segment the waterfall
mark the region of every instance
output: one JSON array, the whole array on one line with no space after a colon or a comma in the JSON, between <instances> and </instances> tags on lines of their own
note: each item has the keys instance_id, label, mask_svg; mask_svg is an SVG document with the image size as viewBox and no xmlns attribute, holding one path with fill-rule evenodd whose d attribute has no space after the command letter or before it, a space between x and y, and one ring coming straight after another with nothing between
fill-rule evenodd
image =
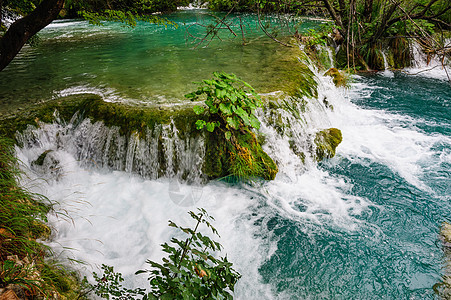
<instances>
[{"instance_id":1,"label":"waterfall","mask_svg":"<svg viewBox=\"0 0 451 300\"><path fill-rule=\"evenodd\" d=\"M411 45L411 51L413 55L412 67L406 69L407 74L416 75L445 80L449 80L448 74L450 77L451 75L450 61L447 57L441 58L436 55L429 55L424 52L421 46L418 42L412 42ZM444 43L446 45L451 45L451 39L447 38ZM446 68L446 72L444 72Z\"/></svg>"},{"instance_id":2,"label":"waterfall","mask_svg":"<svg viewBox=\"0 0 451 300\"><path fill-rule=\"evenodd\" d=\"M415 90L417 78L404 76L406 93L394 95L389 102L386 97L396 81L382 76L364 77L355 76L349 90L335 87L330 77L322 76L322 71L310 66L318 85L318 98L283 96L281 92L262 96L271 100L265 108L258 111L264 150L277 162L280 170L275 180L248 185L211 181L201 186L192 183L201 176L201 167L204 157L204 136L191 136L171 122L124 135L118 127L108 127L102 122L93 122L76 115L67 124L56 115L55 123L32 126L18 136L17 156L24 164L27 172L23 184L59 203L56 208L68 212L72 219L70 223L55 216L49 216L50 223L56 228L54 239L48 243L55 252L74 260L86 262L84 266L75 265L86 276L102 263L114 266L116 271L123 273L128 286L147 287L146 279L134 275L135 270L147 268L146 259L160 261L164 254L159 245L170 240L176 233L166 226L168 218L183 226L191 226L187 211L201 206L216 218L214 225L221 235L220 241L228 258L243 276L236 285L235 299L270 299L333 298L340 295L346 298L408 298L431 299L432 286L439 278L440 248L436 247L437 235L434 228L449 211L449 165L451 159L449 127L439 127L442 120L448 120L446 90L438 101L427 101L431 91L421 87ZM338 149L337 157L318 165L313 157L315 132L330 127L341 128L344 140ZM400 289L398 283L420 277L424 278ZM443 185L432 190L428 176ZM418 101L405 105L421 92L426 93ZM379 282L378 290L366 282ZM393 269L393 262L402 267ZM414 114L409 114L411 108L416 110Z\"/></svg>"},{"instance_id":3,"label":"waterfall","mask_svg":"<svg viewBox=\"0 0 451 300\"><path fill-rule=\"evenodd\" d=\"M333 54L332 52L332 48L327 46L326 45L326 50L328 54L330 62L331 68L334 68L335 67L334 62Z\"/></svg>"},{"instance_id":4,"label":"waterfall","mask_svg":"<svg viewBox=\"0 0 451 300\"><path fill-rule=\"evenodd\" d=\"M381 51L381 54L383 58L384 64L384 72L382 72L383 75L389 77L393 77L394 75L394 74L390 69L387 58L386 53L383 51Z\"/></svg>"},{"instance_id":5,"label":"waterfall","mask_svg":"<svg viewBox=\"0 0 451 300\"><path fill-rule=\"evenodd\" d=\"M40 123L38 127L30 126L23 132L17 134L17 140L19 145L29 152L28 160L30 164L45 153L54 152L46 155L50 158L59 152L64 152L73 156L82 167L123 171L137 174L145 178L154 179L164 176L179 178L189 182L198 182L203 180L201 170L204 153L204 141L202 136L194 137L187 136L184 140L179 138L177 129L173 123L158 125L152 129L146 128L145 132L140 135L136 132L132 132L128 137L120 133L119 127L114 126L108 127L101 121L92 123L90 119L79 120L76 114L68 124L58 123L57 119L53 124ZM60 167L64 170L64 166Z\"/></svg>"}]
</instances>

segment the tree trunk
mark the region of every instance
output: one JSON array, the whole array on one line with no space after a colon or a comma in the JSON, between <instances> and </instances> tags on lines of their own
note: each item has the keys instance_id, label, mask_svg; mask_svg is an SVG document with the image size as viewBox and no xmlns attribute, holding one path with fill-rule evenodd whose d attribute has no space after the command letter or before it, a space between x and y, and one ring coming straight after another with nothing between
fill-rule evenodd
<instances>
[{"instance_id":1,"label":"tree trunk","mask_svg":"<svg viewBox=\"0 0 451 300\"><path fill-rule=\"evenodd\" d=\"M58 15L64 4L64 0L44 0L33 12L13 23L4 35L0 40L0 71L4 69L13 59L18 53L26 42L35 34L53 21Z\"/></svg>"}]
</instances>

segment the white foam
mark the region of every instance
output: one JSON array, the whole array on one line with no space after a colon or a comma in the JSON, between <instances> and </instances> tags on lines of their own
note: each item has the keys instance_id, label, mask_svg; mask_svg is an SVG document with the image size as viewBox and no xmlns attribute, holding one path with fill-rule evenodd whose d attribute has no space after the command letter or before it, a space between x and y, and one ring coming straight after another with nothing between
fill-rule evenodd
<instances>
[{"instance_id":1,"label":"white foam","mask_svg":"<svg viewBox=\"0 0 451 300\"><path fill-rule=\"evenodd\" d=\"M451 71L449 59L445 57L442 64L442 59L436 56L428 57L422 50L420 44L414 43L411 48L414 57L413 62L413 67L404 69L405 73L414 76L419 76L449 81L451 77ZM448 39L444 44L449 46L451 44L451 40Z\"/></svg>"},{"instance_id":2,"label":"white foam","mask_svg":"<svg viewBox=\"0 0 451 300\"><path fill-rule=\"evenodd\" d=\"M221 235L220 241L224 247L229 259L243 276L237 286L236 299L283 299L284 295L275 295L270 284L263 283L258 268L277 250L277 240L265 226L257 225L259 219L277 215L298 222L306 231L313 226L317 229L328 225L346 231L356 231L363 225L360 216L376 205L371 200L352 195L352 184L343 177L331 174L319 168L307 159L307 166L303 168L299 158L292 152L288 136L277 132L267 121L267 117L261 111L262 130L267 136L266 151L278 161L280 171L275 180L255 187L233 187L211 182L195 193L198 202L188 207L178 205L171 195L174 182L168 179L146 180L125 172L88 169L83 169L70 153L55 146L58 140L42 131L38 134L34 145L16 150L18 156L28 167L45 149L54 149L53 157L60 162L58 172L44 174L28 169L23 184L59 203L56 210L65 211L72 219L52 216L50 220L57 232L51 244L52 248L61 255L86 262L86 272L90 272L103 263L112 265L126 276L128 284L146 286L145 279L132 275L137 270L145 267L145 259L159 260L162 256L160 244L169 240L174 233L166 224L169 219L184 225L191 224L186 210L202 207L216 218L215 226ZM438 135L428 135L416 129L413 119L381 110L361 109L349 100L358 97L371 97L372 88L362 83L353 83L350 91L335 88L330 77L321 76L319 71L315 70L319 84L319 101L311 101L306 107L305 120L296 121L285 111L281 110L282 117L292 122L290 137L296 144L308 140L310 135L321 129L332 127L341 128L344 140L337 149L337 156L328 162L333 165L345 158L363 164L375 162L386 166L410 183L421 189L428 190L428 186L422 182L422 171L419 161L428 160L434 154L431 148L445 137ZM334 108L332 112L323 102L324 96ZM182 184L180 190L189 191L192 187ZM443 154L443 161L450 160L449 155Z\"/></svg>"}]
</instances>

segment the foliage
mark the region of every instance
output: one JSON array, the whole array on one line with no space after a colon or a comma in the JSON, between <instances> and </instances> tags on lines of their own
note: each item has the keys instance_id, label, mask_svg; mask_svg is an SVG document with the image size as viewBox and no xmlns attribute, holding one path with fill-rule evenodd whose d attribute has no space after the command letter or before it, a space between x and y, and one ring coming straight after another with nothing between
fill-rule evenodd
<instances>
[{"instance_id":1,"label":"foliage","mask_svg":"<svg viewBox=\"0 0 451 300\"><path fill-rule=\"evenodd\" d=\"M119 0L110 2L91 0L68 0L66 3L64 12L66 16L75 17L79 15L84 17L88 14L92 14L107 17L112 14L117 15L125 14L126 15L131 15L135 18L151 17L157 19L157 16L151 16L152 13L159 12L169 12L176 11L178 6L187 6L191 2L188 0L172 0L168 1L164 0Z\"/></svg>"},{"instance_id":2,"label":"foliage","mask_svg":"<svg viewBox=\"0 0 451 300\"><path fill-rule=\"evenodd\" d=\"M103 275L101 276L94 272L93 274L94 278L97 283L96 285L91 287L90 291L94 290L95 294L105 299L114 299L121 300L132 299L141 296L146 299L145 289L138 288L136 289L129 289L122 286L122 283L124 280L121 273L115 273L113 267L102 264L101 268L103 271Z\"/></svg>"},{"instance_id":3,"label":"foliage","mask_svg":"<svg viewBox=\"0 0 451 300\"><path fill-rule=\"evenodd\" d=\"M200 130L205 129L212 134L207 135L206 148L206 159L208 163L204 165L203 172L210 178L225 178L234 180L247 181L256 178L262 178L270 180L274 179L278 170L273 160L263 151L252 130L260 128L260 123L255 114L257 107L262 107L262 101L260 97L250 85L236 77L236 75L223 72L214 72L215 79L203 80L197 90L184 96L193 101L204 97L205 106L196 105L193 109L195 113L204 117L196 121L196 127Z\"/></svg>"},{"instance_id":4,"label":"foliage","mask_svg":"<svg viewBox=\"0 0 451 300\"><path fill-rule=\"evenodd\" d=\"M18 286L31 299L38 297L50 299L50 295L71 295L78 283L75 276L71 275L65 268L48 262L49 248L36 240L45 239L50 235L50 228L46 225L48 212L52 211L52 206L46 198L41 195L31 193L20 186L18 180L22 174L18 166L19 162L15 156L13 141L0 136L0 290L10 286Z\"/></svg>"},{"instance_id":5,"label":"foliage","mask_svg":"<svg viewBox=\"0 0 451 300\"><path fill-rule=\"evenodd\" d=\"M101 12L94 12L83 10L78 12L79 16L87 20L94 25L103 25L102 21L108 21L119 22L123 23L128 26L133 27L137 26L137 21L141 21L167 26L167 25L178 26L174 22L167 20L167 19L152 15L142 16L133 13L129 11L109 10L105 10Z\"/></svg>"},{"instance_id":6,"label":"foliage","mask_svg":"<svg viewBox=\"0 0 451 300\"><path fill-rule=\"evenodd\" d=\"M149 260L150 269L137 271L136 274L149 274L150 292L146 294L144 289L139 288L133 290L122 287L123 275L114 272L113 268L103 265L104 275L100 276L94 273L97 283L93 288L98 296L107 299L130 299L139 297L144 300L151 299L232 299L232 294L234 287L240 276L233 268L227 257L221 258L215 257L213 253L222 250L222 245L198 231L200 225L204 225L211 230L213 234L219 236L217 231L211 224L213 217L209 216L204 209L198 209L197 213L190 211L190 215L196 222L194 229L180 226L169 220L169 226L177 229L187 235L186 239L171 238L172 245L166 243L162 244L163 251L169 255L163 259L162 264Z\"/></svg>"},{"instance_id":7,"label":"foliage","mask_svg":"<svg viewBox=\"0 0 451 300\"><path fill-rule=\"evenodd\" d=\"M34 240L45 235L50 231L45 224L47 220L46 214L50 211L51 207L43 196L30 193L18 185L18 178L21 173L18 167L18 162L14 154L13 141L0 137L0 247L0 260L5 260L8 256L15 255L22 257L28 255L37 255L46 249L43 245Z\"/></svg>"},{"instance_id":8,"label":"foliage","mask_svg":"<svg viewBox=\"0 0 451 300\"><path fill-rule=\"evenodd\" d=\"M228 74L224 72L214 72L213 75L217 78L210 80L203 80L199 85L198 90L192 93L185 95L185 97L193 101L198 100L200 96L206 96L205 103L207 110L202 106L197 105L193 108L197 115L205 113L210 115L209 121L199 120L196 123L197 129L201 130L205 127L207 131L212 132L217 128L223 132L228 141L235 131L252 128L259 129L260 123L255 114L255 108L262 106L261 98L249 84L239 79L233 74ZM254 96L250 98L249 94Z\"/></svg>"},{"instance_id":9,"label":"foliage","mask_svg":"<svg viewBox=\"0 0 451 300\"><path fill-rule=\"evenodd\" d=\"M312 47L316 45L326 45L329 43L330 39L329 35L335 26L333 23L327 22L329 23L322 24L319 28L315 29L309 29L306 35L305 33L305 36L307 36L305 43L307 46Z\"/></svg>"},{"instance_id":10,"label":"foliage","mask_svg":"<svg viewBox=\"0 0 451 300\"><path fill-rule=\"evenodd\" d=\"M17 263L11 260L6 260L0 263L0 286L5 287L12 284L17 285L27 290L34 291L40 289L40 281L35 279L29 279L32 277L34 270L29 266L24 266Z\"/></svg>"}]
</instances>

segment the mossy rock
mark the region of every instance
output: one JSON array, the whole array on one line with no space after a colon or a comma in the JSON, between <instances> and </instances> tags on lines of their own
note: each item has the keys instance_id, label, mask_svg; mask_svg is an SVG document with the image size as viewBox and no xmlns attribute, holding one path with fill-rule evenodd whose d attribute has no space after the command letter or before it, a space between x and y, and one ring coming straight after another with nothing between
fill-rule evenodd
<instances>
[{"instance_id":1,"label":"mossy rock","mask_svg":"<svg viewBox=\"0 0 451 300\"><path fill-rule=\"evenodd\" d=\"M333 83L338 87L343 87L347 86L347 77L341 72L337 69L335 68L331 68L323 75L328 76L329 76L333 78Z\"/></svg>"},{"instance_id":2,"label":"mossy rock","mask_svg":"<svg viewBox=\"0 0 451 300\"><path fill-rule=\"evenodd\" d=\"M342 139L342 134L340 130L336 128L330 128L317 132L315 137L314 142L316 146L316 150L315 152L317 162L327 158L331 158L335 156L337 146L341 143Z\"/></svg>"},{"instance_id":3,"label":"mossy rock","mask_svg":"<svg viewBox=\"0 0 451 300\"><path fill-rule=\"evenodd\" d=\"M52 123L55 119L55 111L57 111L61 119L69 121L75 113L81 109L84 103L99 101L103 101L100 96L92 94L77 94L79 95L74 95L50 100L44 103L37 104L26 106L23 110L12 112L7 115L0 116L0 135L11 138L14 138L16 132L21 132L26 129L28 125L37 125L41 122L48 123Z\"/></svg>"},{"instance_id":4,"label":"mossy rock","mask_svg":"<svg viewBox=\"0 0 451 300\"><path fill-rule=\"evenodd\" d=\"M451 224L444 222L442 225L440 232L442 243L443 241L443 249L445 258L443 263L445 264L443 269L445 274L444 274L441 282L434 285L433 288L437 295L442 299L451 299Z\"/></svg>"},{"instance_id":5,"label":"mossy rock","mask_svg":"<svg viewBox=\"0 0 451 300\"><path fill-rule=\"evenodd\" d=\"M128 138L133 134L137 134L140 138L144 138L148 129L152 129L161 124L173 124L177 129L177 133L180 139L198 136L204 134L195 128L195 122L199 119L206 119L206 116L194 114L191 103L175 107L145 107L120 103L104 102L100 96L89 94L83 94L64 97L36 106L22 114L13 115L4 119L0 126L0 134L13 137L17 131L22 131L29 125L39 125L40 121L50 123L55 120L54 111L58 111L61 122L66 123L73 118L75 113L79 112L79 120L90 118L92 122L101 121L108 127L118 127L120 134ZM254 134L250 132L237 131L235 135L237 141L236 146L226 140L223 133L207 133L206 148L206 155L202 171L211 179L232 176L252 178L257 177L269 180L274 179L278 169L274 162L262 149ZM164 176L164 170L166 163L164 159L162 141L159 141L159 156L160 164L159 176ZM32 163L36 166L43 165L51 151L45 151ZM173 160L174 168L177 169L177 161Z\"/></svg>"},{"instance_id":6,"label":"mossy rock","mask_svg":"<svg viewBox=\"0 0 451 300\"><path fill-rule=\"evenodd\" d=\"M231 178L234 180L243 180L258 178L262 178L266 180L273 180L278 172L277 164L264 152L254 133L248 131L235 133L234 138L234 142L225 138L223 133L217 130L207 135L205 160L203 168L203 172L211 179L220 178Z\"/></svg>"},{"instance_id":7,"label":"mossy rock","mask_svg":"<svg viewBox=\"0 0 451 300\"><path fill-rule=\"evenodd\" d=\"M46 158L49 153L53 152L53 150L46 150L35 160L31 162L31 165L43 166L44 162Z\"/></svg>"},{"instance_id":8,"label":"mossy rock","mask_svg":"<svg viewBox=\"0 0 451 300\"><path fill-rule=\"evenodd\" d=\"M93 94L78 94L54 99L44 103L31 106L24 110L2 117L0 127L0 134L7 137L14 138L16 131L20 132L26 129L28 125L37 125L41 122L48 123L52 123L55 119L56 110L60 119L64 122L69 122L76 112L80 112L80 117L90 118L93 122L98 121L103 121L107 127L116 126L120 128L120 134L127 135L133 132L143 133L145 127L154 128L156 124L168 124L173 121L177 128L184 128L189 124L193 124L199 117L193 112L191 103L174 107L168 106L141 106L130 104L105 102L100 96Z\"/></svg>"}]
</instances>

